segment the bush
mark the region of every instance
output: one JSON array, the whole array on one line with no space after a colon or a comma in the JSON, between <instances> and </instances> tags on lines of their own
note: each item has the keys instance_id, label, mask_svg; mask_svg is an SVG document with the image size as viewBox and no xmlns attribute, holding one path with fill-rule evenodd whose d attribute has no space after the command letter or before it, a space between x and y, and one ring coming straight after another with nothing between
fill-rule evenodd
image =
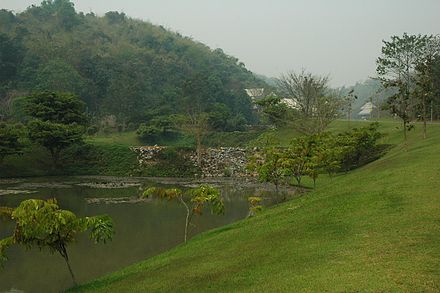
<instances>
[{"instance_id":1,"label":"bush","mask_svg":"<svg viewBox=\"0 0 440 293\"><path fill-rule=\"evenodd\" d=\"M95 125L90 125L92 126L88 127L86 131L87 135L92 136L96 134L97 134L98 130L99 130L97 126Z\"/></svg>"},{"instance_id":2,"label":"bush","mask_svg":"<svg viewBox=\"0 0 440 293\"><path fill-rule=\"evenodd\" d=\"M136 132L138 136L142 141L152 143L156 143L163 139L168 139L177 136L178 132L175 127L173 119L169 116L160 116L150 120L148 124L144 123L140 124L140 125Z\"/></svg>"},{"instance_id":3,"label":"bush","mask_svg":"<svg viewBox=\"0 0 440 293\"><path fill-rule=\"evenodd\" d=\"M347 171L364 165L378 158L381 153L378 148L377 141L382 135L378 130L379 125L377 122L369 125L370 126L359 128L355 128L350 131L340 134L336 138L336 147L341 149L342 153L341 156L341 166L343 171Z\"/></svg>"}]
</instances>

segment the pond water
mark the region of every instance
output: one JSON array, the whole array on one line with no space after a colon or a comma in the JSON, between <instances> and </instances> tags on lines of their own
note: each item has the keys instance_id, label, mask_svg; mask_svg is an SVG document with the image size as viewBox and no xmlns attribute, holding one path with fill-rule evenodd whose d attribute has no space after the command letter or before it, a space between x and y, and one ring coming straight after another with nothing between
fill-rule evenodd
<instances>
[{"instance_id":1,"label":"pond water","mask_svg":"<svg viewBox=\"0 0 440 293\"><path fill-rule=\"evenodd\" d=\"M8 180L0 180L0 206L16 207L22 200L33 198L43 199L56 198L61 208L73 211L79 216L87 216L107 214L113 218L116 233L112 241L106 244L94 244L84 235L78 241L68 247L71 264L79 283L83 283L98 277L165 251L183 242L183 234L185 210L178 202L156 200L138 201L142 189L152 186L169 186L190 187L199 183L188 180L102 177L81 177L47 178ZM37 249L27 250L19 246L14 246L7 250L8 260L0 271L0 292L58 292L70 287L72 282L65 263L61 256ZM278 201L271 188L241 181L223 180L210 183L220 188L225 202L225 214L221 216L211 215L209 211L194 220L195 226L189 237L203 231L224 225L245 218L248 212L247 197L251 195L263 196L265 207ZM14 224L0 219L0 238L10 235Z\"/></svg>"}]
</instances>

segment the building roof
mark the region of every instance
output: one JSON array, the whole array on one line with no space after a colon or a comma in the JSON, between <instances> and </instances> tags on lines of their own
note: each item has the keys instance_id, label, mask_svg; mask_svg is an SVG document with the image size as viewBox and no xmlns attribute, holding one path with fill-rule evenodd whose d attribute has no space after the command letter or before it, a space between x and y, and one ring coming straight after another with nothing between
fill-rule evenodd
<instances>
[{"instance_id":1,"label":"building roof","mask_svg":"<svg viewBox=\"0 0 440 293\"><path fill-rule=\"evenodd\" d=\"M376 108L376 107L373 103L369 102L367 102L361 107L361 111L357 114L360 116L367 116L372 114L374 108Z\"/></svg>"},{"instance_id":2,"label":"building roof","mask_svg":"<svg viewBox=\"0 0 440 293\"><path fill-rule=\"evenodd\" d=\"M249 97L254 98L258 98L263 96L264 94L264 88L252 88L250 89L245 89L246 92Z\"/></svg>"}]
</instances>

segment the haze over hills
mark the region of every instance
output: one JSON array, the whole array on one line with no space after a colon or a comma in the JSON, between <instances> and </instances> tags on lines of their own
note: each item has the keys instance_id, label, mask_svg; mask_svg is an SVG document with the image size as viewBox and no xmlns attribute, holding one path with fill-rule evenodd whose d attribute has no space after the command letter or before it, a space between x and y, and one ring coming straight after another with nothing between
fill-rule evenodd
<instances>
[{"instance_id":1,"label":"haze over hills","mask_svg":"<svg viewBox=\"0 0 440 293\"><path fill-rule=\"evenodd\" d=\"M15 97L37 90L48 90L72 92L81 97L87 104L89 113L96 117L115 115L120 123L127 125L131 123L137 124L153 116L175 114L183 111L183 99L192 91L198 91L205 112L220 110L231 121L241 121L245 123L252 121L251 104L243 88L266 85L263 81L255 77L237 58L227 55L220 49L211 50L208 46L156 25L146 22L130 18L122 12L108 12L101 18L92 13L77 13L70 1L43 2L40 6L31 6L23 12L15 14L5 9L0 10L0 28L1 48L5 66L0 77L0 95L3 99L3 104L11 107L10 101Z\"/></svg>"},{"instance_id":2,"label":"haze over hills","mask_svg":"<svg viewBox=\"0 0 440 293\"><path fill-rule=\"evenodd\" d=\"M228 0L219 1L189 0L184 1L172 0L152 1L130 0L73 0L76 9L85 13L92 11L98 15L103 15L109 11L122 11L132 17L150 21L154 24L159 24L209 45L213 48L220 48L243 61L251 71L275 78L289 70L299 70L303 67L317 74L323 75L328 74L332 76L330 83L332 87L348 86L375 74L375 60L380 53L381 41L392 35L400 35L404 32L411 34L436 34L440 23L438 16L440 2L436 0L390 0L384 1L340 0L336 1L318 0L313 1L301 0L294 1L282 0L264 1L242 0L238 1ZM38 5L42 0L1 0L2 7L20 12L32 4Z\"/></svg>"}]
</instances>

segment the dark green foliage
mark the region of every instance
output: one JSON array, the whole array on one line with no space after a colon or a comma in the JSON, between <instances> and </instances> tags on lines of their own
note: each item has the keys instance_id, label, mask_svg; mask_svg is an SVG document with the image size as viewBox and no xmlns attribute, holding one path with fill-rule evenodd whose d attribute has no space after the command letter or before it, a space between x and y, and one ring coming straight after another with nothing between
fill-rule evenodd
<instances>
[{"instance_id":1,"label":"dark green foliage","mask_svg":"<svg viewBox=\"0 0 440 293\"><path fill-rule=\"evenodd\" d=\"M270 124L272 124L278 127L285 125L287 122L289 113L289 109L286 104L282 103L280 97L274 96L269 96L264 98L257 101L257 105L259 105L262 109L263 113Z\"/></svg>"},{"instance_id":2,"label":"dark green foliage","mask_svg":"<svg viewBox=\"0 0 440 293\"><path fill-rule=\"evenodd\" d=\"M49 92L44 92L36 93L26 98L26 108L25 110L27 114L34 119L56 123L65 124L85 125L88 122L84 113L85 109L85 104L75 95L68 93L61 93Z\"/></svg>"},{"instance_id":3,"label":"dark green foliage","mask_svg":"<svg viewBox=\"0 0 440 293\"><path fill-rule=\"evenodd\" d=\"M98 119L108 115L115 115L122 131L132 122L135 128L141 123L149 124L154 117L186 113L186 109L182 106L182 100L188 98L204 107L204 112L212 113L214 129L237 130L254 119L250 100L243 89L247 87L264 87L264 82L258 79L235 58L227 55L220 49L213 50L206 46L189 38L155 25L128 17L123 13L112 11L106 13L104 17L97 17L94 13L85 14L75 12L73 2L66 0L45 1L39 6L32 6L23 12L16 14L3 10L0 14L0 50L4 50L9 54L0 54L0 75L7 77L11 84L0 94L0 98L11 91L30 92L35 90L66 91L76 93L87 105L87 110ZM219 117L217 104L222 104L227 110L227 115ZM151 109L160 109L152 118L148 116Z\"/></svg>"},{"instance_id":4,"label":"dark green foliage","mask_svg":"<svg viewBox=\"0 0 440 293\"><path fill-rule=\"evenodd\" d=\"M339 135L335 138L333 147L339 148L341 157L341 166L344 171L347 171L360 166L364 165L369 162L378 158L381 154L377 145L377 141L381 136L382 133L378 132L379 123L372 123L367 127L357 128Z\"/></svg>"},{"instance_id":5,"label":"dark green foliage","mask_svg":"<svg viewBox=\"0 0 440 293\"><path fill-rule=\"evenodd\" d=\"M16 76L18 69L23 58L24 50L20 40L10 37L6 34L0 32L0 88L5 85L7 81L13 80Z\"/></svg>"},{"instance_id":6,"label":"dark green foliage","mask_svg":"<svg viewBox=\"0 0 440 293\"><path fill-rule=\"evenodd\" d=\"M128 146L125 145L101 143L103 144L76 144L71 146L64 150L59 160L58 164L64 167L53 170L51 163L51 157L44 148L37 145L31 146L23 155L6 157L0 169L0 177L42 176L55 175L98 175L117 176L140 175L135 152L131 151Z\"/></svg>"},{"instance_id":7,"label":"dark green foliage","mask_svg":"<svg viewBox=\"0 0 440 293\"><path fill-rule=\"evenodd\" d=\"M50 152L53 162L55 168L58 167L60 156L62 151L72 145L82 142L83 136L85 132L85 125L87 121L84 111L84 103L79 100L76 96L66 93L61 93L44 92L37 93L28 97L26 103L26 112L31 118L27 125L29 134L31 141L44 147Z\"/></svg>"},{"instance_id":8,"label":"dark green foliage","mask_svg":"<svg viewBox=\"0 0 440 293\"><path fill-rule=\"evenodd\" d=\"M136 132L139 138L144 142L152 144L157 143L164 139L167 140L175 138L178 134L178 131L176 127L175 122L172 116L159 116L150 120L148 124L142 123L139 127Z\"/></svg>"},{"instance_id":9,"label":"dark green foliage","mask_svg":"<svg viewBox=\"0 0 440 293\"><path fill-rule=\"evenodd\" d=\"M83 127L76 125L67 125L59 123L54 123L46 121L37 120L33 120L28 123L29 138L34 142L48 149L53 157L55 164L58 162L59 156L61 151L74 144L81 142L84 131Z\"/></svg>"},{"instance_id":10,"label":"dark green foliage","mask_svg":"<svg viewBox=\"0 0 440 293\"><path fill-rule=\"evenodd\" d=\"M20 154L23 152L24 144L22 140L24 133L24 129L18 125L12 125L4 123L0 123L0 165L5 157L11 155Z\"/></svg>"}]
</instances>

